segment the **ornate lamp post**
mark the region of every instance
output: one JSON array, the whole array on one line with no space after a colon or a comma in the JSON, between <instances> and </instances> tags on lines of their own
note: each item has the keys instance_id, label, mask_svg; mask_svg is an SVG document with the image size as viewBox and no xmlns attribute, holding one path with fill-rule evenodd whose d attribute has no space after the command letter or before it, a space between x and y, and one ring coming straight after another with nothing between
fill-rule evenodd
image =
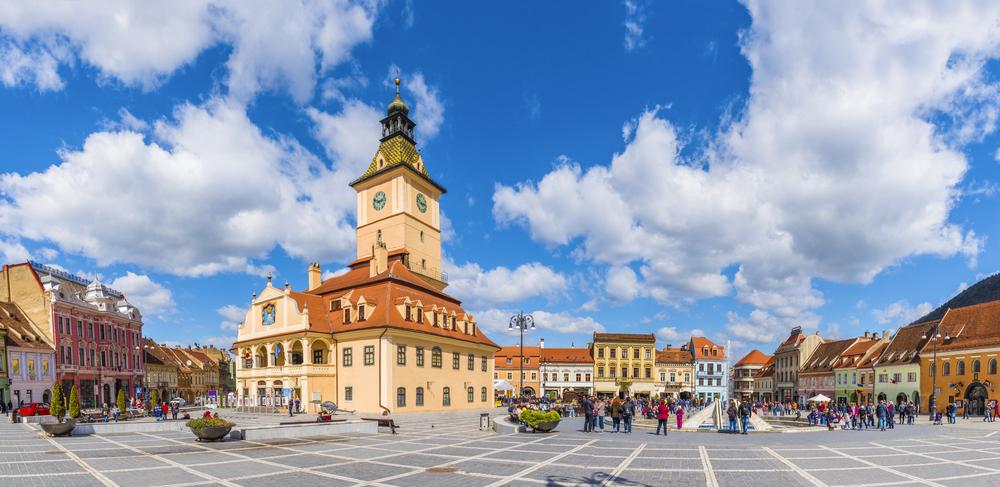
<instances>
[{"instance_id":1,"label":"ornate lamp post","mask_svg":"<svg viewBox=\"0 0 1000 487\"><path fill-rule=\"evenodd\" d=\"M937 355L937 342L941 339L940 326L940 320L930 329L930 339L933 343L933 355L932 384L932 388L930 408L930 418L932 422L936 414L936 405L937 395L936 380L938 369L938 363L936 359ZM921 338L925 340L928 339L928 335L926 332ZM950 336L946 334L943 340L949 340Z\"/></svg>"},{"instance_id":2,"label":"ornate lamp post","mask_svg":"<svg viewBox=\"0 0 1000 487\"><path fill-rule=\"evenodd\" d=\"M532 315L528 314L519 313L511 317L509 324L509 330L518 329L520 336L519 379L519 392L518 397L522 396L524 392L523 383L524 379L523 364L524 366L523 345L523 336L526 331L535 330L535 324Z\"/></svg>"}]
</instances>

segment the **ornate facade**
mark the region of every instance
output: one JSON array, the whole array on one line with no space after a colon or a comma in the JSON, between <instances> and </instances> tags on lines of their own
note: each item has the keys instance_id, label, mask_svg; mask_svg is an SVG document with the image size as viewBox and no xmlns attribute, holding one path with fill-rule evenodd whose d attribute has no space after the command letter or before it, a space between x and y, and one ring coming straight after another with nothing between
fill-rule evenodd
<instances>
[{"instance_id":1,"label":"ornate facade","mask_svg":"<svg viewBox=\"0 0 1000 487\"><path fill-rule=\"evenodd\" d=\"M561 397L568 391L581 395L588 395L593 393L593 383L592 378L594 361L588 349L582 348L542 348L540 352L541 363L540 368L542 381L541 386L544 395L554 398Z\"/></svg>"},{"instance_id":2,"label":"ornate facade","mask_svg":"<svg viewBox=\"0 0 1000 487\"><path fill-rule=\"evenodd\" d=\"M655 364L659 387L658 392L660 397L687 400L692 399L695 388L695 364L694 355L688 350L677 348L667 345L663 350L656 353Z\"/></svg>"},{"instance_id":3,"label":"ornate facade","mask_svg":"<svg viewBox=\"0 0 1000 487\"><path fill-rule=\"evenodd\" d=\"M445 189L432 180L413 141L414 124L408 117L409 109L397 93L381 123L384 137L367 171L351 185L357 194L357 260L349 264L347 272L324 281L318 264L308 268L308 288L300 292L268 282L260 294L253 297L232 350L237 354L236 390L239 402L257 404L283 404L290 400L299 400L304 410L315 411L320 402L333 401L341 408L366 412L444 410L492 406L494 354L499 348L481 332L475 319L463 310L459 301L444 292L448 277L440 271L440 210L438 202Z\"/></svg>"},{"instance_id":4,"label":"ornate facade","mask_svg":"<svg viewBox=\"0 0 1000 487\"><path fill-rule=\"evenodd\" d=\"M731 380L733 384L733 393L735 397L740 400L752 400L759 397L755 388L755 376L773 357L762 352L760 350L754 349L734 364L730 374Z\"/></svg>"},{"instance_id":5,"label":"ornate facade","mask_svg":"<svg viewBox=\"0 0 1000 487\"><path fill-rule=\"evenodd\" d=\"M596 394L607 397L612 396L622 397L628 395L647 397L658 395L658 387L653 374L655 367L655 336L651 334L594 333L591 346L591 354L594 358L594 390Z\"/></svg>"}]
</instances>

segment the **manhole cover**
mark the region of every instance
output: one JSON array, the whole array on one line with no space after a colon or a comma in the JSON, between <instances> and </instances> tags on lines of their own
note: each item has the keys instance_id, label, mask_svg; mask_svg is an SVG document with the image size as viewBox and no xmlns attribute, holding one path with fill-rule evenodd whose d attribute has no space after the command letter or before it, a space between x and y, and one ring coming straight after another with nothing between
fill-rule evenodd
<instances>
[{"instance_id":1,"label":"manhole cover","mask_svg":"<svg viewBox=\"0 0 1000 487\"><path fill-rule=\"evenodd\" d=\"M430 473L454 473L459 471L459 469L455 467L432 467L425 470Z\"/></svg>"}]
</instances>

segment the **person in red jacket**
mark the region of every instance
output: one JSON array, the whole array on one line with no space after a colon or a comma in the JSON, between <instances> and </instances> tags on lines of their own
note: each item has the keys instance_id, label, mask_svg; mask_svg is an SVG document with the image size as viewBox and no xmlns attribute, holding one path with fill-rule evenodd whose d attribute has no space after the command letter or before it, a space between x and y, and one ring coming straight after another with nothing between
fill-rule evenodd
<instances>
[{"instance_id":1,"label":"person in red jacket","mask_svg":"<svg viewBox=\"0 0 1000 487\"><path fill-rule=\"evenodd\" d=\"M664 436L667 435L667 422L669 418L669 408L666 404L662 399L656 409L656 413L658 421L658 424L656 434L659 435L662 426Z\"/></svg>"},{"instance_id":2,"label":"person in red jacket","mask_svg":"<svg viewBox=\"0 0 1000 487\"><path fill-rule=\"evenodd\" d=\"M169 410L168 406L166 402L163 402L161 408L162 414L162 416L165 420L167 418L167 414Z\"/></svg>"}]
</instances>

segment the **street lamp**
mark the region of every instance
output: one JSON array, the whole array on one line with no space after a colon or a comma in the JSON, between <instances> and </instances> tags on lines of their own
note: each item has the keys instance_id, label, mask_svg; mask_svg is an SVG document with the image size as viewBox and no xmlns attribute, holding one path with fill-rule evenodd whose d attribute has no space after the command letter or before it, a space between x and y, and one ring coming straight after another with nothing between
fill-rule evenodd
<instances>
[{"instance_id":1,"label":"street lamp","mask_svg":"<svg viewBox=\"0 0 1000 487\"><path fill-rule=\"evenodd\" d=\"M523 386L524 376L523 367L524 363L523 346L523 336L526 331L535 330L535 324L532 315L528 314L519 313L511 317L509 324L509 330L518 329L520 336L519 379L519 392L518 397L523 396L524 389Z\"/></svg>"},{"instance_id":2,"label":"street lamp","mask_svg":"<svg viewBox=\"0 0 1000 487\"><path fill-rule=\"evenodd\" d=\"M931 329L930 339L933 343L933 353L932 386L932 390L930 408L930 417L933 422L936 414L936 405L937 395L936 380L938 369L938 364L936 359L937 355L937 344L940 338L941 340L940 325L940 320ZM922 335L922 339L927 340L928 336L927 331ZM951 337L946 334L943 339L948 341Z\"/></svg>"}]
</instances>

